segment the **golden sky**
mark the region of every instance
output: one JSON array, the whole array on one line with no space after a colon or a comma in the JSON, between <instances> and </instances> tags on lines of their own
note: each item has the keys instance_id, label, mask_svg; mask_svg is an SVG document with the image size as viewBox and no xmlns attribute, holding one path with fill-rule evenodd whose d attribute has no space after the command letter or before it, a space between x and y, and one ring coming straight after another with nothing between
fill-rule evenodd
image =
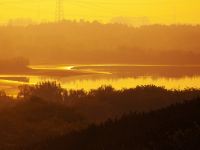
<instances>
[{"instance_id":1,"label":"golden sky","mask_svg":"<svg viewBox=\"0 0 200 150\"><path fill-rule=\"evenodd\" d=\"M97 20L104 22L107 22L111 20L111 18L116 17L123 16L127 18L141 17L145 17L149 19L151 23L160 23L164 24L179 23L191 23L193 24L200 23L200 1L198 0L144 0L64 0L65 19L74 19ZM0 22L2 23L8 21L9 19L24 18L29 18L35 21L54 21L55 17L56 0L0 0Z\"/></svg>"}]
</instances>

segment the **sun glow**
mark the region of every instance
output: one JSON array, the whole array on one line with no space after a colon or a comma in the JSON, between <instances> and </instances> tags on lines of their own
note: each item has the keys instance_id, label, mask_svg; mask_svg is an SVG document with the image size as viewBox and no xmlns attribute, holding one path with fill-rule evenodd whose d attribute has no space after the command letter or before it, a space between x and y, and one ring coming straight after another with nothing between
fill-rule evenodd
<instances>
[{"instance_id":1,"label":"sun glow","mask_svg":"<svg viewBox=\"0 0 200 150\"><path fill-rule=\"evenodd\" d=\"M185 1L183 0L137 0L132 1L128 0L112 0L108 1L104 0L64 0L64 11L65 9L64 17L67 19L77 20L81 19L90 20L99 20L103 22L109 22L113 18L123 16L125 17L127 22L138 22L157 23L167 24L174 23L200 23L199 17L200 17L199 7L200 3L198 0ZM14 0L10 1L6 0L1 0L0 5L0 22L6 22L11 19L22 18L29 18L35 22L54 21L55 19L56 0L45 0L41 1L35 0L31 0L27 1L23 0Z\"/></svg>"}]
</instances>

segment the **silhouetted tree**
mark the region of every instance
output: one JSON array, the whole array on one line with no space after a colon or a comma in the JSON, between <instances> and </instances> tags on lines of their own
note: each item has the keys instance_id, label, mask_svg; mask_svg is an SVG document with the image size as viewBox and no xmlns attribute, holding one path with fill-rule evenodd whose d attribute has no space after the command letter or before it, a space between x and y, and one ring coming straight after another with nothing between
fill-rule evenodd
<instances>
[{"instance_id":1,"label":"silhouetted tree","mask_svg":"<svg viewBox=\"0 0 200 150\"><path fill-rule=\"evenodd\" d=\"M63 102L63 90L60 85L55 82L42 82L40 83L32 86L28 85L23 85L19 87L19 91L20 89L18 96L19 98L28 99L33 96L36 96L44 100L51 102Z\"/></svg>"}]
</instances>

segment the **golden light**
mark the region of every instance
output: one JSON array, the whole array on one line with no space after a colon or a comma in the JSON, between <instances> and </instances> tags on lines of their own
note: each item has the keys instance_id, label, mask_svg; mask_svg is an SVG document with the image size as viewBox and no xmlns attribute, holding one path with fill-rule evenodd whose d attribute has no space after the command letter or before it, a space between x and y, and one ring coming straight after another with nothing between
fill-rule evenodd
<instances>
[{"instance_id":1,"label":"golden light","mask_svg":"<svg viewBox=\"0 0 200 150\"><path fill-rule=\"evenodd\" d=\"M200 23L199 19L200 15L199 7L200 3L198 0L192 0L188 1L182 0L129 0L93 0L64 0L64 4L65 15L64 13L66 19L83 19L92 21L93 20L99 20L103 22L109 22L112 18L122 16L129 18L129 21L134 20L135 17L144 17L148 18L151 23L160 23L164 24L177 23L194 23L192 24ZM29 18L36 22L47 21L54 21L55 19L56 0L31 0L27 1L23 0L1 0L0 5L0 22L6 22L11 19L22 18Z\"/></svg>"}]
</instances>

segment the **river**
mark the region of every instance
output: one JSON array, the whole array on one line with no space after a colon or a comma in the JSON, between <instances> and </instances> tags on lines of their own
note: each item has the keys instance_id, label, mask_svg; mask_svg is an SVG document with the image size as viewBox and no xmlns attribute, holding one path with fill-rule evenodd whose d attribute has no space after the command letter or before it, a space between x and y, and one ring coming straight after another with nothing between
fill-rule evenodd
<instances>
[{"instance_id":1,"label":"river","mask_svg":"<svg viewBox=\"0 0 200 150\"><path fill-rule=\"evenodd\" d=\"M45 81L56 81L60 83L63 88L70 89L82 89L86 90L95 89L103 85L110 85L117 89L128 88L133 88L137 86L144 85L153 85L160 86L164 87L168 89L175 89L182 90L188 88L200 88L200 66L184 65L185 66L156 65L122 65L114 64L110 65L105 64L101 65L57 65L35 66L29 66L34 69L47 70L58 71L56 70L78 71L83 73L72 75L45 75L45 74L38 76L39 75L23 74L0 74L0 89L6 91L7 94L12 95L16 95L18 91L18 86L24 84L34 84Z\"/></svg>"}]
</instances>

